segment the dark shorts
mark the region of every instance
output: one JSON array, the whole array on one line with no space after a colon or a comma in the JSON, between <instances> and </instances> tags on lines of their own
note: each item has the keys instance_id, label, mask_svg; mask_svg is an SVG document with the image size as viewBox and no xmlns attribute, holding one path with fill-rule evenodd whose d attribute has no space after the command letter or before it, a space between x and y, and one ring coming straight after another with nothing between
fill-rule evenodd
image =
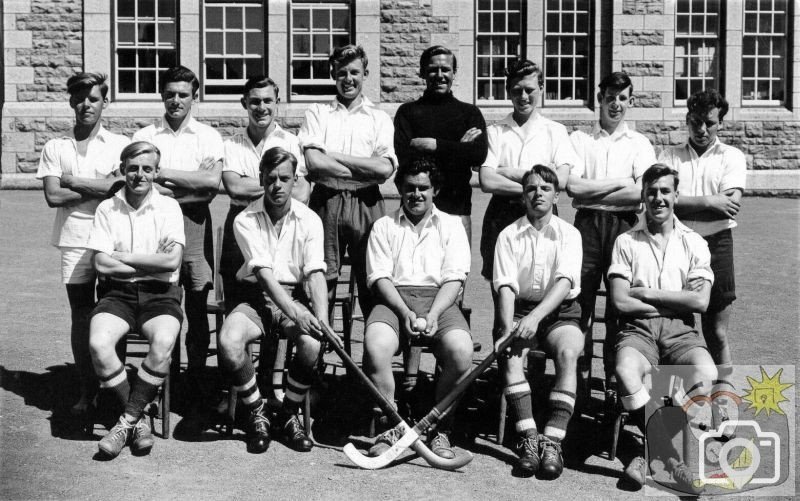
<instances>
[{"instance_id":1,"label":"dark shorts","mask_svg":"<svg viewBox=\"0 0 800 501\"><path fill-rule=\"evenodd\" d=\"M729 305L736 299L735 288L733 248L732 229L727 229L705 237L711 256L710 266L714 274L714 281L711 291L708 312L716 312L720 311Z\"/></svg>"},{"instance_id":2,"label":"dark shorts","mask_svg":"<svg viewBox=\"0 0 800 501\"><path fill-rule=\"evenodd\" d=\"M224 224L219 272L222 278L225 301L226 314L231 312L241 301L241 296L239 292L241 285L236 282L236 274L244 263L244 258L240 249L235 239L233 228L233 223L236 216L244 210L247 206L239 206L231 205Z\"/></svg>"},{"instance_id":3,"label":"dark shorts","mask_svg":"<svg viewBox=\"0 0 800 501\"><path fill-rule=\"evenodd\" d=\"M491 282L493 275L493 263L496 241L501 231L527 213L520 197L510 197L493 195L487 207L483 223L480 244L480 251L483 263L481 275Z\"/></svg>"},{"instance_id":4,"label":"dark shorts","mask_svg":"<svg viewBox=\"0 0 800 501\"><path fill-rule=\"evenodd\" d=\"M424 316L429 312L438 291L439 287L424 287L400 286L396 289L406 305L418 316ZM468 324L462 313L456 304L452 304L441 313L438 319L438 328L432 339L434 342L439 340L444 334L452 330L463 330L469 333L470 329ZM374 307L366 323L366 328L377 322L384 323L390 326L401 339L401 344L408 341L401 334L400 321L394 311L381 302Z\"/></svg>"},{"instance_id":5,"label":"dark shorts","mask_svg":"<svg viewBox=\"0 0 800 501\"><path fill-rule=\"evenodd\" d=\"M536 335L539 340L543 341L549 333L561 326L573 326L580 330L581 310L580 304L576 299L563 301L557 310L548 315L540 323ZM516 301L514 311L514 322L518 321L531 312L536 307L538 303L527 301Z\"/></svg>"},{"instance_id":6,"label":"dark shorts","mask_svg":"<svg viewBox=\"0 0 800 501\"><path fill-rule=\"evenodd\" d=\"M99 298L97 305L92 312L92 316L102 313L109 313L127 322L131 330L140 332L143 324L156 317L163 315L168 315L177 319L180 324L183 320L183 313L181 307L182 290L176 285L171 283L155 281L129 282L120 282L112 280L102 280L98 285L97 289Z\"/></svg>"},{"instance_id":7,"label":"dark shorts","mask_svg":"<svg viewBox=\"0 0 800 501\"><path fill-rule=\"evenodd\" d=\"M682 318L658 317L642 319L625 318L621 320L621 330L617 333L616 344L616 352L620 351L624 347L632 347L638 351L654 366L660 364L675 365L682 355L695 348L707 349L703 338L695 327L693 315Z\"/></svg>"},{"instance_id":8,"label":"dark shorts","mask_svg":"<svg viewBox=\"0 0 800 501\"><path fill-rule=\"evenodd\" d=\"M213 240L211 218L209 205L205 203L192 203L182 205L185 238L186 240L180 272L180 282L184 289L195 291L201 291L213 285Z\"/></svg>"},{"instance_id":9,"label":"dark shorts","mask_svg":"<svg viewBox=\"0 0 800 501\"><path fill-rule=\"evenodd\" d=\"M250 320L267 336L278 328L283 332L295 325L293 321L272 301L259 285L249 284L242 284L240 288L239 295L242 300L233 309L231 313L242 313ZM293 287L285 286L285 290L291 295L294 301L308 307L309 303L302 287Z\"/></svg>"}]
</instances>

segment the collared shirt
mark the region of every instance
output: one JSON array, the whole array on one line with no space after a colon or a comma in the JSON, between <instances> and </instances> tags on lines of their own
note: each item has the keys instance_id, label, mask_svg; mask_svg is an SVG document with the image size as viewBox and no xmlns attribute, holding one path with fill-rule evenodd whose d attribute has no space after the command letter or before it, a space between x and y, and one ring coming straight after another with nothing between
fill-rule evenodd
<instances>
[{"instance_id":1,"label":"collared shirt","mask_svg":"<svg viewBox=\"0 0 800 501\"><path fill-rule=\"evenodd\" d=\"M184 120L178 130L173 131L163 116L157 124L152 124L134 133L132 141L147 141L156 145L161 152L160 168L165 168L184 171L197 171L202 161L208 157L218 161L222 160L224 155L223 141L219 133L213 128L197 121L190 114Z\"/></svg>"},{"instance_id":2,"label":"collared shirt","mask_svg":"<svg viewBox=\"0 0 800 501\"><path fill-rule=\"evenodd\" d=\"M532 225L526 216L521 217L504 229L498 237L495 249L492 287L497 291L503 286L510 286L519 300L538 302L544 299L558 279L567 278L571 284L570 290L565 299L574 299L579 295L582 260L582 241L580 233L576 228L557 216L551 215L550 221L539 230Z\"/></svg>"},{"instance_id":3,"label":"collared shirt","mask_svg":"<svg viewBox=\"0 0 800 501\"><path fill-rule=\"evenodd\" d=\"M292 153L297 158L297 167L296 172L299 177L303 177L307 175L304 156L303 156L297 136L275 124L275 129L266 138L261 140L258 145L254 145L247 132L246 127L239 131L232 137L224 141L224 155L223 172L228 171L237 173L241 176L259 179L260 170L259 165L264 152L273 147L280 147ZM249 202L245 200L230 199L232 205L248 206Z\"/></svg>"},{"instance_id":4,"label":"collared shirt","mask_svg":"<svg viewBox=\"0 0 800 501\"><path fill-rule=\"evenodd\" d=\"M611 178L630 178L635 181L641 178L645 170L657 162L654 149L647 137L629 128L626 122L622 122L611 135L596 123L590 134L580 131L573 132L570 137L576 153L581 160L571 172L571 175L592 180L599 180ZM625 206L583 203L577 200L573 201L573 207L613 211L626 211L637 210L640 204Z\"/></svg>"},{"instance_id":5,"label":"collared shirt","mask_svg":"<svg viewBox=\"0 0 800 501\"><path fill-rule=\"evenodd\" d=\"M662 250L656 239L647 229L646 218L642 217L635 227L617 238L614 245L608 274L609 280L613 276L621 277L630 282L631 287L645 287L669 291L682 291L688 282L697 279L704 279L713 282L714 278L710 263L710 255L707 244L701 236L674 218L674 229Z\"/></svg>"},{"instance_id":6,"label":"collared shirt","mask_svg":"<svg viewBox=\"0 0 800 501\"><path fill-rule=\"evenodd\" d=\"M394 149L394 126L388 114L375 106L366 96L362 96L362 101L351 110L335 99L328 103L314 103L307 109L298 137L303 149L313 147L325 152L334 152L359 157L381 157L389 159L395 168L398 164ZM335 189L356 189L375 184L375 181L364 181L329 178L323 178L318 182Z\"/></svg>"},{"instance_id":7,"label":"collared shirt","mask_svg":"<svg viewBox=\"0 0 800 501\"><path fill-rule=\"evenodd\" d=\"M264 207L264 198L262 197L251 202L234 220L234 235L244 258L244 264L237 275L242 278L253 274L256 268L270 268L278 282L289 284L298 284L314 271L326 271L323 246L324 236L322 222L316 214L303 204L292 198L289 211L285 216L279 234Z\"/></svg>"},{"instance_id":8,"label":"collared shirt","mask_svg":"<svg viewBox=\"0 0 800 501\"><path fill-rule=\"evenodd\" d=\"M689 196L704 196L715 195L733 188L744 190L746 181L746 160L744 155L739 149L723 143L718 139L700 157L688 142L683 145L666 148L659 157L659 161L679 171L679 194ZM697 221L689 216L683 220L686 225L704 237L737 226L736 219L725 219L710 221Z\"/></svg>"},{"instance_id":9,"label":"collared shirt","mask_svg":"<svg viewBox=\"0 0 800 501\"><path fill-rule=\"evenodd\" d=\"M487 156L482 166L493 168L506 167L518 168L528 170L538 163L549 167L567 164L573 166L577 164L579 160L570 142L566 128L562 125L538 114L530 119L523 126L519 126L513 119L513 114L508 115L500 121L487 127L487 132L489 148Z\"/></svg>"},{"instance_id":10,"label":"collared shirt","mask_svg":"<svg viewBox=\"0 0 800 501\"><path fill-rule=\"evenodd\" d=\"M162 239L172 240L177 244L185 247L183 216L179 204L173 199L162 195L153 189L137 210L129 205L125 197L126 188L122 188L112 197L103 201L97 209L87 248L111 255L114 251L138 254L156 254ZM178 283L180 267L171 272L156 273L124 279L112 278L116 280L130 282L149 280Z\"/></svg>"},{"instance_id":11,"label":"collared shirt","mask_svg":"<svg viewBox=\"0 0 800 501\"><path fill-rule=\"evenodd\" d=\"M374 223L369 237L366 262L367 282L370 287L379 279L388 278L397 286L439 286L449 281L464 281L469 273L471 261L470 249L465 230L458 216L450 215L440 211L434 205L429 215L415 226L407 217L401 207L392 214L384 216Z\"/></svg>"},{"instance_id":12,"label":"collared shirt","mask_svg":"<svg viewBox=\"0 0 800 501\"><path fill-rule=\"evenodd\" d=\"M42 151L36 178L41 179L50 176L61 178L62 174L69 174L76 177L95 179L103 179L109 177L118 167L121 152L131 141L125 136L109 132L101 125L94 135L83 141L77 141L72 137L67 136L48 140ZM51 245L69 247L85 247L92 225L93 217L101 199L89 199L70 206L58 207L52 230Z\"/></svg>"}]
</instances>

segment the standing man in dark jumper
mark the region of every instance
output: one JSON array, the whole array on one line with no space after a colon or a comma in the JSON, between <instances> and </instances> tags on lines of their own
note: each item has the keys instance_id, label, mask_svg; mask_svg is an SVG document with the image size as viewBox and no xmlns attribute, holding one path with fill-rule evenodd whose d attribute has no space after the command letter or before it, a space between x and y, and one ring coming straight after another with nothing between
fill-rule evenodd
<instances>
[{"instance_id":1,"label":"standing man in dark jumper","mask_svg":"<svg viewBox=\"0 0 800 501\"><path fill-rule=\"evenodd\" d=\"M425 80L426 90L420 99L400 106L395 115L395 127L394 146L400 164L407 164L412 157L419 155L429 155L434 156L445 180L434 201L437 208L446 213L460 216L471 243L471 193L470 180L472 167L483 165L488 149L485 121L479 109L474 105L462 102L455 98L451 91L457 68L456 56L444 46L432 46L425 50L420 57L420 77Z\"/></svg>"}]
</instances>

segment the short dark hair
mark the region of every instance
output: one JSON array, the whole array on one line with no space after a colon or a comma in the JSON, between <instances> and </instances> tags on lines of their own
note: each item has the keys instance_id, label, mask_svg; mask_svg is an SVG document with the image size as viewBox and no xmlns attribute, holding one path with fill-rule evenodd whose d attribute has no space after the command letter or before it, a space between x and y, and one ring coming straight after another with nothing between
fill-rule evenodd
<instances>
[{"instance_id":1,"label":"short dark hair","mask_svg":"<svg viewBox=\"0 0 800 501\"><path fill-rule=\"evenodd\" d=\"M457 59L454 53L446 47L439 45L434 45L424 50L420 57L420 71L424 72L433 56L440 55L451 55L453 62L453 72L457 72Z\"/></svg>"},{"instance_id":2,"label":"short dark hair","mask_svg":"<svg viewBox=\"0 0 800 501\"><path fill-rule=\"evenodd\" d=\"M345 65L356 59L361 59L365 70L368 68L368 59L362 45L349 44L344 46L335 48L329 58L329 63L330 71L333 72L337 66Z\"/></svg>"},{"instance_id":3,"label":"short dark hair","mask_svg":"<svg viewBox=\"0 0 800 501\"><path fill-rule=\"evenodd\" d=\"M410 160L400 165L395 175L394 180L396 187L400 190L404 181L406 176L414 176L421 173L427 173L434 188L437 189L441 186L443 180L441 172L437 165L436 160L432 157L427 155L413 156Z\"/></svg>"},{"instance_id":4,"label":"short dark hair","mask_svg":"<svg viewBox=\"0 0 800 501\"><path fill-rule=\"evenodd\" d=\"M534 175L538 176L545 182L553 184L556 191L560 191L559 181L556 172L544 165L540 164L536 164L527 172L523 175L522 182L523 190L529 179Z\"/></svg>"},{"instance_id":5,"label":"short dark hair","mask_svg":"<svg viewBox=\"0 0 800 501\"><path fill-rule=\"evenodd\" d=\"M644 173L642 177L642 190L644 191L648 186L662 177L672 175L674 178L674 189L677 190L679 182L679 172L662 163L657 163L650 166Z\"/></svg>"},{"instance_id":6,"label":"short dark hair","mask_svg":"<svg viewBox=\"0 0 800 501\"><path fill-rule=\"evenodd\" d=\"M293 173L296 173L296 170L298 161L294 154L280 147L275 146L269 149L264 152L259 165L259 178L261 185L263 183L265 175L286 161L290 161L292 166Z\"/></svg>"},{"instance_id":7,"label":"short dark hair","mask_svg":"<svg viewBox=\"0 0 800 501\"><path fill-rule=\"evenodd\" d=\"M70 77L67 81L67 91L71 97L84 90L89 89L95 86L100 86L101 95L105 99L108 92L107 75L102 73L80 72Z\"/></svg>"},{"instance_id":8,"label":"short dark hair","mask_svg":"<svg viewBox=\"0 0 800 501\"><path fill-rule=\"evenodd\" d=\"M163 73L161 77L160 92L163 92L167 84L173 82L186 82L191 83L193 95L197 93L199 89L199 81L194 72L187 68L179 65L168 69Z\"/></svg>"},{"instance_id":9,"label":"short dark hair","mask_svg":"<svg viewBox=\"0 0 800 501\"><path fill-rule=\"evenodd\" d=\"M611 89L609 90L620 92L629 87L633 93L633 87L631 79L626 73L617 71L618 72L613 72L605 76L601 81L598 86L601 94L605 94L606 89Z\"/></svg>"},{"instance_id":10,"label":"short dark hair","mask_svg":"<svg viewBox=\"0 0 800 501\"><path fill-rule=\"evenodd\" d=\"M160 165L161 154L159 148L155 145L147 141L136 141L129 144L120 152L120 170L122 171L128 159L134 158L145 154L152 153L157 156L156 166Z\"/></svg>"},{"instance_id":11,"label":"short dark hair","mask_svg":"<svg viewBox=\"0 0 800 501\"><path fill-rule=\"evenodd\" d=\"M719 108L719 113L718 117L721 122L730 107L727 101L716 89L707 88L696 92L691 95L687 101L687 106L688 110L687 117L692 114L705 117L712 108Z\"/></svg>"},{"instance_id":12,"label":"short dark hair","mask_svg":"<svg viewBox=\"0 0 800 501\"><path fill-rule=\"evenodd\" d=\"M279 95L279 88L276 82L270 78L264 75L258 75L248 78L244 86L243 91L243 96L246 96L252 89L257 88L273 87L275 92L276 100Z\"/></svg>"},{"instance_id":13,"label":"short dark hair","mask_svg":"<svg viewBox=\"0 0 800 501\"><path fill-rule=\"evenodd\" d=\"M506 79L505 86L507 90L510 89L512 82L517 79L521 79L528 75L537 74L537 81L540 88L544 86L544 77L541 68L535 63L526 59L515 59L505 68L504 72Z\"/></svg>"}]
</instances>

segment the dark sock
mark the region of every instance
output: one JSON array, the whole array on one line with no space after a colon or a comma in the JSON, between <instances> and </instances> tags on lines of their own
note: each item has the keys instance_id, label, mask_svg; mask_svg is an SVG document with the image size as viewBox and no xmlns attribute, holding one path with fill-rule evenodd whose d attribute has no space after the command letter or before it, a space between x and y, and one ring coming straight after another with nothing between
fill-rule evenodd
<instances>
[{"instance_id":1,"label":"dark sock","mask_svg":"<svg viewBox=\"0 0 800 501\"><path fill-rule=\"evenodd\" d=\"M230 372L235 389L242 402L251 412L257 409L261 406L262 400L260 392L257 385L255 369L249 356L246 356L243 366Z\"/></svg>"},{"instance_id":2,"label":"dark sock","mask_svg":"<svg viewBox=\"0 0 800 501\"><path fill-rule=\"evenodd\" d=\"M125 413L137 419L141 416L146 405L154 399L158 392L158 388L162 385L168 373L160 373L151 369L143 362L137 374L137 378L132 385L130 396L125 406Z\"/></svg>"},{"instance_id":3,"label":"dark sock","mask_svg":"<svg viewBox=\"0 0 800 501\"><path fill-rule=\"evenodd\" d=\"M108 376L99 378L100 387L113 393L121 405L126 405L129 399L130 391L130 386L125 369L124 365L120 365L120 367Z\"/></svg>"},{"instance_id":4,"label":"dark sock","mask_svg":"<svg viewBox=\"0 0 800 501\"><path fill-rule=\"evenodd\" d=\"M537 436L537 431L532 411L532 400L530 387L527 381L522 380L508 385L505 389L505 395L508 405L509 413L515 425L515 430L520 436L531 437Z\"/></svg>"}]
</instances>

